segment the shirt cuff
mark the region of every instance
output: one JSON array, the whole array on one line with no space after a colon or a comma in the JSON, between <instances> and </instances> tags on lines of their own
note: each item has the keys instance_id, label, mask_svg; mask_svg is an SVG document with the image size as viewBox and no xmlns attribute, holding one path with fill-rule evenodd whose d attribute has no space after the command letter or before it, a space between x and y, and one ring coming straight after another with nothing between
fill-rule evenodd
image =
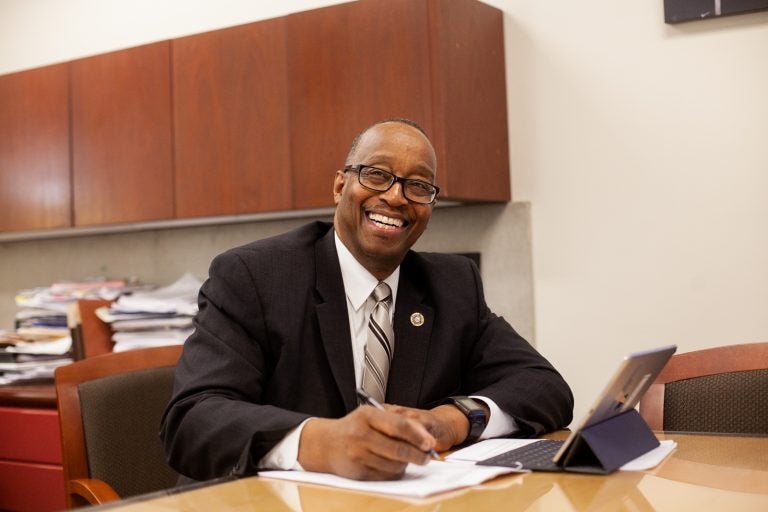
<instances>
[{"instance_id":1,"label":"shirt cuff","mask_svg":"<svg viewBox=\"0 0 768 512\"><path fill-rule=\"evenodd\" d=\"M292 430L261 459L259 463L258 467L262 469L285 470L303 470L298 461L298 450L301 433L306 423L315 418L308 418Z\"/></svg>"},{"instance_id":2,"label":"shirt cuff","mask_svg":"<svg viewBox=\"0 0 768 512\"><path fill-rule=\"evenodd\" d=\"M490 415L486 426L479 439L483 440L496 437L507 436L519 430L514 418L500 409L494 401L486 397L480 396L470 396L470 398L476 399L481 401L489 407Z\"/></svg>"}]
</instances>

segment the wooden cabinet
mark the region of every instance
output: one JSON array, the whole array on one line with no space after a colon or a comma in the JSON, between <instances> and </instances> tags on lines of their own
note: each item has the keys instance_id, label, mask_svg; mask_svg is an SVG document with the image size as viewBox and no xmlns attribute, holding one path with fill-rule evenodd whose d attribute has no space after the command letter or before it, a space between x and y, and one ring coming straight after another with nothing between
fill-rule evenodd
<instances>
[{"instance_id":1,"label":"wooden cabinet","mask_svg":"<svg viewBox=\"0 0 768 512\"><path fill-rule=\"evenodd\" d=\"M355 2L294 14L288 17L288 61L292 167L295 209L332 205L331 189L333 172L343 166L350 142L360 129L379 120L395 117L407 117L422 125L434 143L438 159L437 183L441 188L441 198L476 201L508 201L510 197L502 14L499 10L473 0L362 0Z\"/></svg>"},{"instance_id":2,"label":"wooden cabinet","mask_svg":"<svg viewBox=\"0 0 768 512\"><path fill-rule=\"evenodd\" d=\"M285 18L280 18L178 39L172 41L173 80L176 216L180 218L217 215L229 215L291 209L291 195L287 89L285 65Z\"/></svg>"},{"instance_id":3,"label":"wooden cabinet","mask_svg":"<svg viewBox=\"0 0 768 512\"><path fill-rule=\"evenodd\" d=\"M351 141L361 129L384 118L409 117L424 127L435 145L438 161L437 183L441 188L440 200L475 201L509 201L511 196L508 149L502 11L476 0L359 0L273 19L124 50L0 78L0 203L10 206L0 218L0 231L142 222L207 216L234 215L332 206L333 172L342 167Z\"/></svg>"},{"instance_id":4,"label":"wooden cabinet","mask_svg":"<svg viewBox=\"0 0 768 512\"><path fill-rule=\"evenodd\" d=\"M291 133L295 208L332 206L332 187L334 171L342 167L351 141L360 130L376 121L392 117L408 117L421 124L430 133L432 115L427 20L427 5L423 2L391 0L385 2L373 1L354 2L295 14L288 18L288 53L291 114Z\"/></svg>"},{"instance_id":5,"label":"wooden cabinet","mask_svg":"<svg viewBox=\"0 0 768 512\"><path fill-rule=\"evenodd\" d=\"M59 423L53 385L43 386L12 386L0 387L0 510L34 511L61 510L66 508Z\"/></svg>"},{"instance_id":6,"label":"wooden cabinet","mask_svg":"<svg viewBox=\"0 0 768 512\"><path fill-rule=\"evenodd\" d=\"M59 228L71 226L69 119L69 107L68 66L63 64L0 76L0 203L2 210L0 217L0 232Z\"/></svg>"},{"instance_id":7,"label":"wooden cabinet","mask_svg":"<svg viewBox=\"0 0 768 512\"><path fill-rule=\"evenodd\" d=\"M458 0L448 1L428 0L432 79L433 103L434 107L432 129L438 156L438 168L444 171L442 178L438 169L438 178L445 190L445 197L461 201L511 201L508 143L503 18L502 11L475 0Z\"/></svg>"},{"instance_id":8,"label":"wooden cabinet","mask_svg":"<svg viewBox=\"0 0 768 512\"><path fill-rule=\"evenodd\" d=\"M166 41L74 61L71 65L74 224L78 226L169 219L173 217L173 186L170 73L170 42Z\"/></svg>"}]
</instances>

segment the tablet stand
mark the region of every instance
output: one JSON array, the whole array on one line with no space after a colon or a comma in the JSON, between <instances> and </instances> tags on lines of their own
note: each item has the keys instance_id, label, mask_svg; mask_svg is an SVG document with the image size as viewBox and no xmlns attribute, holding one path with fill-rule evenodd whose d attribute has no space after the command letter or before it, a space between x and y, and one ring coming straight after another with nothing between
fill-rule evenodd
<instances>
[{"instance_id":1,"label":"tablet stand","mask_svg":"<svg viewBox=\"0 0 768 512\"><path fill-rule=\"evenodd\" d=\"M621 414L583 429L566 454L563 463L563 469L567 471L589 473L607 474L614 471L626 463L638 457L659 446L659 442L644 420L635 409L629 409Z\"/></svg>"}]
</instances>

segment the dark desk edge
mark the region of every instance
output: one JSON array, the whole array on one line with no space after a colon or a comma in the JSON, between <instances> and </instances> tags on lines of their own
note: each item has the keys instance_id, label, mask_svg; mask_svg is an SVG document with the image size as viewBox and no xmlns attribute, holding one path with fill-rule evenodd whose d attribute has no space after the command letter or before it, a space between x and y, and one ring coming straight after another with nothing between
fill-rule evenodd
<instances>
[{"instance_id":1,"label":"dark desk edge","mask_svg":"<svg viewBox=\"0 0 768 512\"><path fill-rule=\"evenodd\" d=\"M0 385L0 406L40 408L56 408L56 394L55 387L52 381L49 380L41 382L39 381L21 384Z\"/></svg>"}]
</instances>

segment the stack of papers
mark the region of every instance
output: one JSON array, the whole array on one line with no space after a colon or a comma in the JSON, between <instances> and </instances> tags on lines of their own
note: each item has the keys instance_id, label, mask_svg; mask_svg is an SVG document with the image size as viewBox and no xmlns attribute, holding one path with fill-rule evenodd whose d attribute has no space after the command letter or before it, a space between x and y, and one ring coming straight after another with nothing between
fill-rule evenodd
<instances>
[{"instance_id":1,"label":"stack of papers","mask_svg":"<svg viewBox=\"0 0 768 512\"><path fill-rule=\"evenodd\" d=\"M113 300L134 286L123 280L109 280L100 278L81 281L67 281L54 283L47 287L40 287L22 290L18 292L15 298L16 305L20 308L15 317L16 333L23 339L28 341L47 340L53 340L69 335L69 331L67 323L67 312L69 305L80 299L96 299Z\"/></svg>"},{"instance_id":2,"label":"stack of papers","mask_svg":"<svg viewBox=\"0 0 768 512\"><path fill-rule=\"evenodd\" d=\"M78 281L66 281L53 283L49 286L20 290L14 298L19 309L15 316L15 330L11 333L0 333L0 343L3 347L0 351L0 384L16 383L43 380L52 380L55 368L71 362L72 341L67 320L67 312L70 306L80 299L98 299L113 300L136 284L122 280L112 280L101 278Z\"/></svg>"},{"instance_id":3,"label":"stack of papers","mask_svg":"<svg viewBox=\"0 0 768 512\"><path fill-rule=\"evenodd\" d=\"M0 385L41 380L52 380L55 368L73 362L70 354L71 339L68 335L54 341L44 342L39 341L34 343L24 342L3 349L0 353Z\"/></svg>"},{"instance_id":4,"label":"stack of papers","mask_svg":"<svg viewBox=\"0 0 768 512\"><path fill-rule=\"evenodd\" d=\"M113 351L118 352L140 348L182 344L193 332L193 318L197 311L197 298L202 282L191 274L186 273L174 283L168 286L149 291L139 291L122 295L108 308L100 308L96 310L97 316L103 321L110 324L114 332L112 339L115 343Z\"/></svg>"}]
</instances>

